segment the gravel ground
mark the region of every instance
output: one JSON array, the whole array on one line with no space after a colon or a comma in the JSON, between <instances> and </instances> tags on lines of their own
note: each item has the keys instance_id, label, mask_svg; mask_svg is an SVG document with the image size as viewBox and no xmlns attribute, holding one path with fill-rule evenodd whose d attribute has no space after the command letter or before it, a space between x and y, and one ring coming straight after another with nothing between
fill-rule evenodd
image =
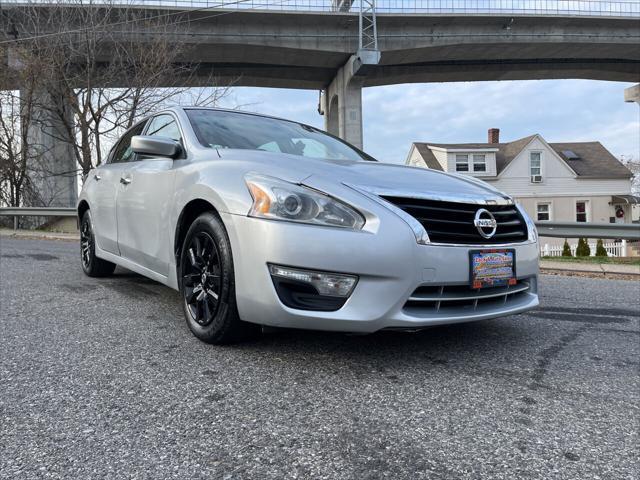
<instances>
[{"instance_id":1,"label":"gravel ground","mask_svg":"<svg viewBox=\"0 0 640 480\"><path fill-rule=\"evenodd\" d=\"M77 243L1 238L0 249L0 479L65 478L377 479L480 479L637 479L639 475L640 387L640 282L553 276L541 276L542 307L528 314L472 324L435 328L413 334L388 332L365 336L283 330L273 331L250 343L228 347L211 347L193 338L182 318L177 292L121 269L110 279L88 279L80 270Z\"/></svg>"}]
</instances>

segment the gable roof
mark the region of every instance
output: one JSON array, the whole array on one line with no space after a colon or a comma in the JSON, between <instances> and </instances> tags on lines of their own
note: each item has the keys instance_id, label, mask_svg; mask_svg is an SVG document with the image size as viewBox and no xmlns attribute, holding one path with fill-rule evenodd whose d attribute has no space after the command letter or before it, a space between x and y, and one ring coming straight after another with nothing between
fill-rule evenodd
<instances>
[{"instance_id":1,"label":"gable roof","mask_svg":"<svg viewBox=\"0 0 640 480\"><path fill-rule=\"evenodd\" d=\"M428 168L435 170L443 171L443 168L437 160L430 148L427 146L433 144L419 143L415 143L413 144L418 151L422 157Z\"/></svg>"},{"instance_id":2,"label":"gable roof","mask_svg":"<svg viewBox=\"0 0 640 480\"><path fill-rule=\"evenodd\" d=\"M594 142L549 143L549 144L568 165L576 172L579 177L588 178L631 178L632 172L609 152L601 143ZM564 152L569 150L572 151L580 158L576 160L568 159Z\"/></svg>"},{"instance_id":3,"label":"gable roof","mask_svg":"<svg viewBox=\"0 0 640 480\"><path fill-rule=\"evenodd\" d=\"M619 161L599 142L570 142L566 143L552 143L548 144L563 161L581 178L629 178L633 175L630 170ZM538 135L534 134L511 142L493 144L489 143L465 143L451 144L416 142L413 146L419 151L428 167L438 170L443 170L429 146L447 149L499 149L496 153L496 162L497 176L501 173L522 150ZM580 159L570 160L563 152L571 149Z\"/></svg>"}]
</instances>

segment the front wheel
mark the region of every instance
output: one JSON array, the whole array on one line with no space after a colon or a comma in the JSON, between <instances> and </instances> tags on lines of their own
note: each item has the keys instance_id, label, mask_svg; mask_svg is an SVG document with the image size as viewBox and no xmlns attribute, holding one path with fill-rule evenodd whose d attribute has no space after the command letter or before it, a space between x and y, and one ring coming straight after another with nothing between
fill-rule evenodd
<instances>
[{"instance_id":1,"label":"front wheel","mask_svg":"<svg viewBox=\"0 0 640 480\"><path fill-rule=\"evenodd\" d=\"M116 265L112 263L97 257L95 253L95 238L90 210L86 210L81 220L80 233L81 259L82 267L85 274L91 277L103 277L111 275L114 272Z\"/></svg>"},{"instance_id":2,"label":"front wheel","mask_svg":"<svg viewBox=\"0 0 640 480\"><path fill-rule=\"evenodd\" d=\"M184 312L188 326L195 336L208 343L217 344L231 343L245 339L259 332L260 326L242 321L239 317L236 305L234 271L230 243L225 229L219 217L212 213L204 213L193 222L186 235L181 252L179 276Z\"/></svg>"}]
</instances>

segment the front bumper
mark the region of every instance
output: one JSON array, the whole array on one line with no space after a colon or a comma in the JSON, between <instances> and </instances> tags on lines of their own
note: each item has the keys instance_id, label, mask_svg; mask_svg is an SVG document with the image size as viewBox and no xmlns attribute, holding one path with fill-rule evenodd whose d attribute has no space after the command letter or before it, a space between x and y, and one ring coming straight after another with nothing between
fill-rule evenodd
<instances>
[{"instance_id":1,"label":"front bumper","mask_svg":"<svg viewBox=\"0 0 640 480\"><path fill-rule=\"evenodd\" d=\"M259 219L239 215L223 214L223 220L227 226L233 252L238 310L241 318L250 322L279 327L356 332L372 332L386 328L413 328L486 319L519 313L537 306L538 249L536 242L508 246L516 250L516 274L522 291L511 295L497 295L492 299L445 303L431 302L417 303L415 292L418 287L428 287L446 297L447 289L464 292L459 286L469 285L469 251L479 246L418 245L411 231L401 219L391 214L382 219L376 231L350 231ZM331 312L297 310L286 307L279 299L268 270L268 263L359 275L357 286L343 307Z\"/></svg>"}]
</instances>

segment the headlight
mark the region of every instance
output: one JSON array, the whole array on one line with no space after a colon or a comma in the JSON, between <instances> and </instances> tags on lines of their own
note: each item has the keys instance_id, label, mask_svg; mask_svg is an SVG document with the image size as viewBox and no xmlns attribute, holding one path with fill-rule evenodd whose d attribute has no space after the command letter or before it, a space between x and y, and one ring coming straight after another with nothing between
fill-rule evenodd
<instances>
[{"instance_id":1,"label":"headlight","mask_svg":"<svg viewBox=\"0 0 640 480\"><path fill-rule=\"evenodd\" d=\"M533 221L529 216L524 209L520 204L515 204L518 210L524 219L526 223L528 231L528 240L534 242L538 242L538 234L537 229Z\"/></svg>"},{"instance_id":2,"label":"headlight","mask_svg":"<svg viewBox=\"0 0 640 480\"><path fill-rule=\"evenodd\" d=\"M247 174L244 179L253 198L253 204L248 214L249 216L326 226L354 229L361 229L365 222L361 214L349 206L320 192L284 181L276 178L254 174Z\"/></svg>"}]
</instances>

